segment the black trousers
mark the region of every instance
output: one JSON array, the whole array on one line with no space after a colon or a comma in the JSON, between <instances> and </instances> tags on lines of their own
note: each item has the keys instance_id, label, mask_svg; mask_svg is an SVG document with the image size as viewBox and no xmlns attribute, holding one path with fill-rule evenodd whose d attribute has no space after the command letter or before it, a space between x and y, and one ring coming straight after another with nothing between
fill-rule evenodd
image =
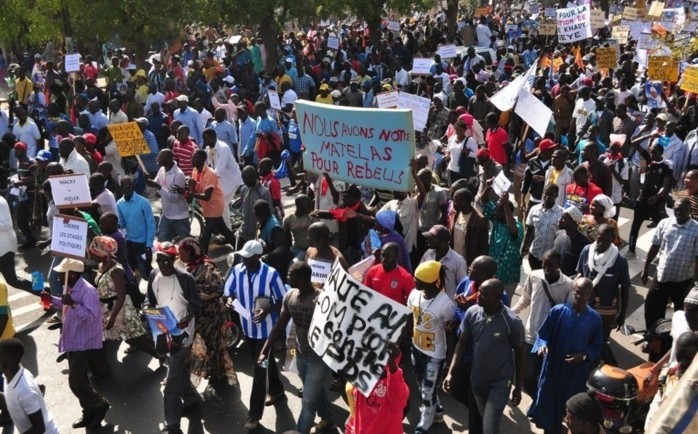
<instances>
[{"instance_id":1,"label":"black trousers","mask_svg":"<svg viewBox=\"0 0 698 434\"><path fill-rule=\"evenodd\" d=\"M528 257L529 264L532 270L542 269L542 261L531 254L529 252Z\"/></svg>"},{"instance_id":2,"label":"black trousers","mask_svg":"<svg viewBox=\"0 0 698 434\"><path fill-rule=\"evenodd\" d=\"M284 387L280 379L279 373L275 358L270 354L268 358L269 363L268 368L263 368L257 362L265 341L264 339L257 339L247 338L248 347L253 357L255 364L253 381L248 414L251 419L260 420L263 415L267 393L272 396L277 395L284 392Z\"/></svg>"},{"instance_id":3,"label":"black trousers","mask_svg":"<svg viewBox=\"0 0 698 434\"><path fill-rule=\"evenodd\" d=\"M15 252L9 252L0 257L0 274L2 274L7 283L11 286L24 291L32 293L32 282L18 277L16 273L15 262L14 260L15 256ZM38 296L38 293L34 294Z\"/></svg>"},{"instance_id":4,"label":"black trousers","mask_svg":"<svg viewBox=\"0 0 698 434\"><path fill-rule=\"evenodd\" d=\"M683 310L683 303L686 296L691 287L693 278L680 282L659 282L655 279L646 297L645 306L645 317L646 329L650 329L655 322L661 319L665 318L668 301L671 299L674 305L674 310Z\"/></svg>"},{"instance_id":5,"label":"black trousers","mask_svg":"<svg viewBox=\"0 0 698 434\"><path fill-rule=\"evenodd\" d=\"M127 251L127 261L132 270L138 270L142 279L148 279L152 270L152 252L150 248L146 247L146 243L139 243L130 241L126 241Z\"/></svg>"},{"instance_id":6,"label":"black trousers","mask_svg":"<svg viewBox=\"0 0 698 434\"><path fill-rule=\"evenodd\" d=\"M205 224L199 240L203 252L207 254L211 237L215 231L216 231L225 237L227 241L231 246L235 246L235 234L226 226L222 217L205 217Z\"/></svg>"},{"instance_id":7,"label":"black trousers","mask_svg":"<svg viewBox=\"0 0 698 434\"><path fill-rule=\"evenodd\" d=\"M25 238L26 242L35 242L37 241L31 229L33 211L34 199L33 195L29 195L27 200L22 202L17 203L16 217L18 226Z\"/></svg>"},{"instance_id":8,"label":"black trousers","mask_svg":"<svg viewBox=\"0 0 698 434\"><path fill-rule=\"evenodd\" d=\"M94 350L77 351L68 353L69 375L69 386L74 395L78 398L80 405L86 415L94 412L104 405L105 399L94 390L88 377L88 370L99 350L93 349Z\"/></svg>"},{"instance_id":9,"label":"black trousers","mask_svg":"<svg viewBox=\"0 0 698 434\"><path fill-rule=\"evenodd\" d=\"M659 201L653 205L649 205L643 200L637 200L635 203L635 207L633 221L631 227L629 239L629 251L635 251L637 240L641 226L646 220L651 219L656 222L661 218L661 213L664 208L665 201Z\"/></svg>"}]
</instances>

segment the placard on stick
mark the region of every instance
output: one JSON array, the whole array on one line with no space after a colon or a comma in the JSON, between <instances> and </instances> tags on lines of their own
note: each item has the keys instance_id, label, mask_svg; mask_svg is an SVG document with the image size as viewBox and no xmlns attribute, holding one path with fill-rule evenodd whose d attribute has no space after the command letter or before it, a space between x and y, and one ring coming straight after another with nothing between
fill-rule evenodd
<instances>
[{"instance_id":1,"label":"placard on stick","mask_svg":"<svg viewBox=\"0 0 698 434\"><path fill-rule=\"evenodd\" d=\"M49 177L54 203L58 209L65 208L78 208L90 206L92 201L87 178L88 174L68 174L66 175L58 175Z\"/></svg>"},{"instance_id":2,"label":"placard on stick","mask_svg":"<svg viewBox=\"0 0 698 434\"><path fill-rule=\"evenodd\" d=\"M654 81L667 81L674 82L678 81L679 71L679 66L677 61L670 56L650 56L648 59L648 67L647 69L648 79Z\"/></svg>"},{"instance_id":3,"label":"placard on stick","mask_svg":"<svg viewBox=\"0 0 698 434\"><path fill-rule=\"evenodd\" d=\"M620 44L626 44L628 41L630 29L630 26L624 25L617 25L612 28L612 37L618 40Z\"/></svg>"},{"instance_id":4,"label":"placard on stick","mask_svg":"<svg viewBox=\"0 0 698 434\"><path fill-rule=\"evenodd\" d=\"M438 47L438 53L442 59L446 59L453 58L457 57L457 53L456 46L453 44L448 44L446 45L442 45Z\"/></svg>"},{"instance_id":5,"label":"placard on stick","mask_svg":"<svg viewBox=\"0 0 698 434\"><path fill-rule=\"evenodd\" d=\"M557 22L555 18L542 18L539 25L539 29L538 34L544 36L554 36L557 31Z\"/></svg>"},{"instance_id":6,"label":"placard on stick","mask_svg":"<svg viewBox=\"0 0 698 434\"><path fill-rule=\"evenodd\" d=\"M76 72L80 72L80 54L66 54L64 61L64 68L67 73Z\"/></svg>"},{"instance_id":7,"label":"placard on stick","mask_svg":"<svg viewBox=\"0 0 698 434\"><path fill-rule=\"evenodd\" d=\"M135 121L126 123L108 125L109 131L117 147L121 157L127 157L150 153L150 149L137 123Z\"/></svg>"},{"instance_id":8,"label":"placard on stick","mask_svg":"<svg viewBox=\"0 0 698 434\"><path fill-rule=\"evenodd\" d=\"M271 109L280 110L282 109L278 92L274 91L273 89L269 89L268 92L269 100Z\"/></svg>"},{"instance_id":9,"label":"placard on stick","mask_svg":"<svg viewBox=\"0 0 698 434\"><path fill-rule=\"evenodd\" d=\"M88 223L84 219L72 216L58 214L53 217L52 226L51 253L56 256L71 258L81 260L85 260L88 238Z\"/></svg>"},{"instance_id":10,"label":"placard on stick","mask_svg":"<svg viewBox=\"0 0 698 434\"><path fill-rule=\"evenodd\" d=\"M433 60L430 58L413 58L413 67L411 73L413 75L431 75L430 70L432 63L433 65Z\"/></svg>"},{"instance_id":11,"label":"placard on stick","mask_svg":"<svg viewBox=\"0 0 698 434\"><path fill-rule=\"evenodd\" d=\"M680 88L685 91L694 93L698 93L698 67L692 66L688 66L684 71L681 79Z\"/></svg>"}]
</instances>

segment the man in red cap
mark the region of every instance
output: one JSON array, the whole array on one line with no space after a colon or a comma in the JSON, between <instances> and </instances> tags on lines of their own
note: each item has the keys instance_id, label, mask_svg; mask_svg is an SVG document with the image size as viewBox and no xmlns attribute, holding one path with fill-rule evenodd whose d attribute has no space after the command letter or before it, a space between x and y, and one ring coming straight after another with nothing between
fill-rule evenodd
<instances>
[{"instance_id":1,"label":"man in red cap","mask_svg":"<svg viewBox=\"0 0 698 434\"><path fill-rule=\"evenodd\" d=\"M526 194L530 193L528 206L523 206L522 200L521 208L527 211L537 204L541 203L547 168L550 166L552 154L557 146L551 139L547 137L539 141L537 155L529 160L525 169L522 190L522 199L525 199Z\"/></svg>"},{"instance_id":2,"label":"man in red cap","mask_svg":"<svg viewBox=\"0 0 698 434\"><path fill-rule=\"evenodd\" d=\"M487 181L496 177L502 170L502 166L492 159L489 149L483 148L476 153L476 159L479 166L479 190L477 196L481 197L486 187ZM491 193L494 195L490 199L496 200L497 198L495 193Z\"/></svg>"}]
</instances>

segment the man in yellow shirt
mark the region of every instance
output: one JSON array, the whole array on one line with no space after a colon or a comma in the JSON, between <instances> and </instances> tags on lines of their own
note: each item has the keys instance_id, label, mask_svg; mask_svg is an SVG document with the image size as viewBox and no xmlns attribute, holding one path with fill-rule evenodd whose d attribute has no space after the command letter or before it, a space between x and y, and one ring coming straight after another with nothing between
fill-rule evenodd
<instances>
[{"instance_id":1,"label":"man in yellow shirt","mask_svg":"<svg viewBox=\"0 0 698 434\"><path fill-rule=\"evenodd\" d=\"M27 73L24 68L20 68L18 72L18 76L15 82L15 89L17 96L17 102L26 108L27 108L29 102L33 91L33 84L31 80L27 77Z\"/></svg>"},{"instance_id":2,"label":"man in yellow shirt","mask_svg":"<svg viewBox=\"0 0 698 434\"><path fill-rule=\"evenodd\" d=\"M324 83L319 86L319 92L315 99L315 102L319 103L332 105L334 102L334 100L330 93L330 89L328 83Z\"/></svg>"}]
</instances>

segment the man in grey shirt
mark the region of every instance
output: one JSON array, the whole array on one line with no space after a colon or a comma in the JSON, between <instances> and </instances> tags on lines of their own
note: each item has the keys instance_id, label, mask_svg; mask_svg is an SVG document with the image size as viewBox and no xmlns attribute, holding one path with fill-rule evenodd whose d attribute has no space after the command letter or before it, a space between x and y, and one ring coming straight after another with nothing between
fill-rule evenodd
<instances>
[{"instance_id":1,"label":"man in grey shirt","mask_svg":"<svg viewBox=\"0 0 698 434\"><path fill-rule=\"evenodd\" d=\"M509 395L509 391L515 374L516 381L511 397L512 406L517 406L521 401L521 392L525 369L524 327L521 319L500 301L504 288L503 284L498 279L489 279L479 287L478 305L470 307L466 312L460 327L460 336L446 377L443 382L444 391L450 392L453 373L458 367L467 350L471 347L473 360L470 382L477 406L482 416L483 433L497 433Z\"/></svg>"},{"instance_id":2,"label":"man in grey shirt","mask_svg":"<svg viewBox=\"0 0 698 434\"><path fill-rule=\"evenodd\" d=\"M242 212L245 217L242 224L237 233L238 240L237 241L238 245L243 245L246 241L253 240L257 238L258 223L254 213L254 203L261 199L270 204L270 209L273 215L272 200L269 190L260 183L258 173L254 166L246 166L242 171L242 177L244 185L241 188L242 208Z\"/></svg>"}]
</instances>

